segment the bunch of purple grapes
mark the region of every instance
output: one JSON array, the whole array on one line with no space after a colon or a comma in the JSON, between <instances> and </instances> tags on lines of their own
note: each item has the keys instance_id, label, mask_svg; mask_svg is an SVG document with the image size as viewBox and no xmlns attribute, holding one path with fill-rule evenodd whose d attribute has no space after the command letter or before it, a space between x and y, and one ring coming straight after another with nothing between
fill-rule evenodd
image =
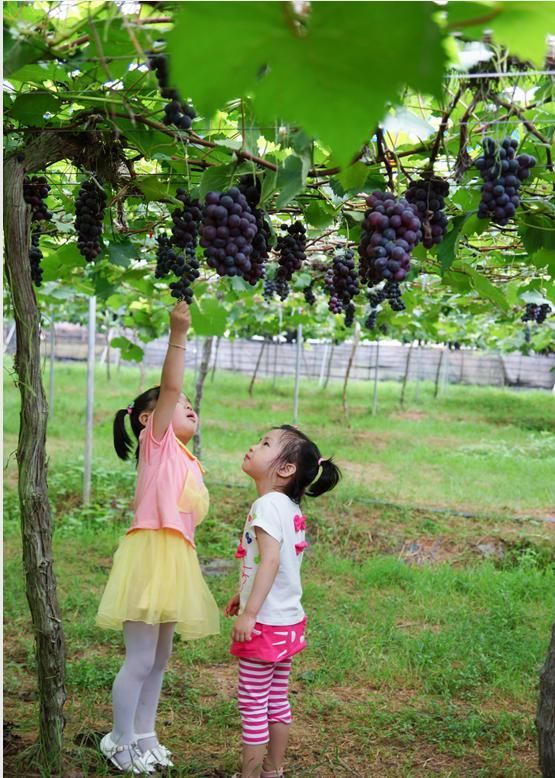
<instances>
[{"instance_id":1,"label":"bunch of purple grapes","mask_svg":"<svg viewBox=\"0 0 555 778\"><path fill-rule=\"evenodd\" d=\"M308 286L304 288L303 293L305 300L308 305L312 307L316 301L316 297L313 288L313 281Z\"/></svg>"},{"instance_id":2,"label":"bunch of purple grapes","mask_svg":"<svg viewBox=\"0 0 555 778\"><path fill-rule=\"evenodd\" d=\"M358 276L354 260L354 252L350 249L344 250L344 252L333 257L332 266L326 273L325 280L330 296L328 307L331 312L335 314L350 310L351 301L358 293L360 289L359 287Z\"/></svg>"},{"instance_id":3,"label":"bunch of purple grapes","mask_svg":"<svg viewBox=\"0 0 555 778\"><path fill-rule=\"evenodd\" d=\"M236 186L224 192L209 192L206 197L205 204L202 210L202 220L200 230L200 244L203 248L208 265L213 268L222 276L241 276L248 279L253 270L251 258L253 251L253 241L257 232L257 221L245 197Z\"/></svg>"},{"instance_id":4,"label":"bunch of purple grapes","mask_svg":"<svg viewBox=\"0 0 555 778\"><path fill-rule=\"evenodd\" d=\"M250 175L246 175L241 178L237 186L246 199L255 217L256 223L256 233L252 242L252 251L250 255L251 270L242 275L250 285L255 285L259 279L264 278L264 271L271 239L271 230L265 217L264 211L258 207L261 193L261 185L259 179Z\"/></svg>"},{"instance_id":5,"label":"bunch of purple grapes","mask_svg":"<svg viewBox=\"0 0 555 778\"><path fill-rule=\"evenodd\" d=\"M30 178L26 176L23 182L23 197L25 202L31 206L31 217L32 221L48 221L52 219L52 214L48 209L45 200L48 196L50 188L46 178L42 176L38 177L34 176Z\"/></svg>"},{"instance_id":6,"label":"bunch of purple grapes","mask_svg":"<svg viewBox=\"0 0 555 778\"><path fill-rule=\"evenodd\" d=\"M182 208L176 208L172 214L172 241L174 245L184 249L188 246L196 247L202 212L198 200L190 198L185 189L179 188L176 193L176 197L182 204Z\"/></svg>"},{"instance_id":7,"label":"bunch of purple grapes","mask_svg":"<svg viewBox=\"0 0 555 778\"><path fill-rule=\"evenodd\" d=\"M164 106L165 115L163 120L165 125L172 125L184 130L191 130L193 118L196 118L196 112L191 104L182 102L181 98L177 90L170 87L169 80L168 57L164 54L159 54L149 53L148 58L148 65L150 69L154 71L160 88L160 92L162 97L171 101Z\"/></svg>"},{"instance_id":8,"label":"bunch of purple grapes","mask_svg":"<svg viewBox=\"0 0 555 778\"><path fill-rule=\"evenodd\" d=\"M375 191L366 200L369 207L362 225L363 229L359 246L360 262L359 274L362 280L370 286L374 286L384 280L393 280L398 282L404 280L410 268L410 252L422 238L421 222L418 216L416 207L403 198L397 200L393 194Z\"/></svg>"},{"instance_id":9,"label":"bunch of purple grapes","mask_svg":"<svg viewBox=\"0 0 555 778\"><path fill-rule=\"evenodd\" d=\"M444 212L445 198L449 192L449 183L440 178L422 179L412 183L406 192L405 196L407 201L415 205L422 224L422 231L423 235L422 242L426 248L430 248L435 244L440 243L447 231L448 220Z\"/></svg>"},{"instance_id":10,"label":"bunch of purple grapes","mask_svg":"<svg viewBox=\"0 0 555 778\"><path fill-rule=\"evenodd\" d=\"M551 314L551 306L547 304L536 305L538 304L528 303L526 307L525 311L521 318L522 322L533 321L539 324L543 323L547 317L547 316Z\"/></svg>"},{"instance_id":11,"label":"bunch of purple grapes","mask_svg":"<svg viewBox=\"0 0 555 778\"><path fill-rule=\"evenodd\" d=\"M300 221L296 221L289 225L282 225L281 229L286 233L278 237L276 245L276 249L278 253L278 263L277 278L284 282L288 283L291 279L295 271L299 270L306 257L305 251L306 247L306 230Z\"/></svg>"},{"instance_id":12,"label":"bunch of purple grapes","mask_svg":"<svg viewBox=\"0 0 555 778\"><path fill-rule=\"evenodd\" d=\"M39 242L41 233L40 229L33 229L31 236L31 246L29 252L29 257L31 268L31 276L33 283L37 286L41 286L43 272L40 263L43 257L42 251L39 246Z\"/></svg>"},{"instance_id":13,"label":"bunch of purple grapes","mask_svg":"<svg viewBox=\"0 0 555 778\"><path fill-rule=\"evenodd\" d=\"M193 298L192 283L200 276L199 263L196 258L194 245L190 244L186 245L184 255L172 249L172 241L163 233L156 238L158 244L155 277L161 278L173 273L178 279L169 284L172 296L177 299L184 299L189 305Z\"/></svg>"},{"instance_id":14,"label":"bunch of purple grapes","mask_svg":"<svg viewBox=\"0 0 555 778\"><path fill-rule=\"evenodd\" d=\"M496 224L504 227L520 205L520 190L521 182L529 178L531 169L536 165L536 160L533 156L525 154L515 156L518 143L515 139L506 137L499 145L493 138L486 138L483 144L484 154L476 159L475 165L484 181L481 191L481 199L478 211L478 218L489 218Z\"/></svg>"},{"instance_id":15,"label":"bunch of purple grapes","mask_svg":"<svg viewBox=\"0 0 555 778\"><path fill-rule=\"evenodd\" d=\"M45 201L49 193L50 189L46 178L42 176L30 178L26 176L23 182L23 197L25 202L31 206L31 223L52 220L52 214L48 209ZM40 237L43 230L40 224L32 227L31 238L31 245L29 251L29 257L32 281L36 286L40 286L42 282L42 269L40 265L43 255L39 245Z\"/></svg>"},{"instance_id":16,"label":"bunch of purple grapes","mask_svg":"<svg viewBox=\"0 0 555 778\"><path fill-rule=\"evenodd\" d=\"M107 196L99 181L98 183L91 179L83 182L80 188L76 202L75 210L76 214L75 227L78 234L77 246L81 254L90 262L95 260L102 250L100 239L102 234L104 213L107 201Z\"/></svg>"}]
</instances>

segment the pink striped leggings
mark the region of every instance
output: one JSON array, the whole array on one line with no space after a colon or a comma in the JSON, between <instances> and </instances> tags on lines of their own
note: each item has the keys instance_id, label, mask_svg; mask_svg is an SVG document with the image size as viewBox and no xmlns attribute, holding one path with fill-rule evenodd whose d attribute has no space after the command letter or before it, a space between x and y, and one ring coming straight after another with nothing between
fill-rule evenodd
<instances>
[{"instance_id":1,"label":"pink striped leggings","mask_svg":"<svg viewBox=\"0 0 555 778\"><path fill-rule=\"evenodd\" d=\"M261 662L255 660L240 658L239 665L238 703L242 722L243 743L249 745L261 745L269 742L269 724L274 723L291 724L291 711L288 698L288 683L292 661L290 656L283 661L275 663Z\"/></svg>"}]
</instances>

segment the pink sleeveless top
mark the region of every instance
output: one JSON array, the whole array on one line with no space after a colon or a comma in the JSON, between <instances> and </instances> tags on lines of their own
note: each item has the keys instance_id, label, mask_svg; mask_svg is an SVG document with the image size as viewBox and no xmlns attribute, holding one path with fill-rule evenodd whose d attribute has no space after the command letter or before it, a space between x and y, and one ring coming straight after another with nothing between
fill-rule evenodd
<instances>
[{"instance_id":1,"label":"pink sleeveless top","mask_svg":"<svg viewBox=\"0 0 555 778\"><path fill-rule=\"evenodd\" d=\"M199 462L178 439L175 435L171 423L160 441L156 440L153 435L153 413L139 436L140 445L137 480L134 503L134 519L127 533L143 529L157 530L168 529L178 531L194 547L194 536L195 528L206 516L209 504L208 493L203 481L203 470Z\"/></svg>"}]
</instances>

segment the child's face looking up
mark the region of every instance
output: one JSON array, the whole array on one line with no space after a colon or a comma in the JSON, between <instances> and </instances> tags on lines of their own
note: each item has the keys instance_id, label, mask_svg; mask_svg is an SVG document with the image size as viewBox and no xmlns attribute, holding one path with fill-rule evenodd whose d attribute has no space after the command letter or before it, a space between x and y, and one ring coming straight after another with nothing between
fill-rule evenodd
<instances>
[{"instance_id":1,"label":"child's face looking up","mask_svg":"<svg viewBox=\"0 0 555 778\"><path fill-rule=\"evenodd\" d=\"M276 470L274 463L280 452L282 444L282 431L274 429L264 435L258 443L250 447L243 460L242 467L243 471L251 477L257 482L274 478L280 479L289 477L295 470L294 465L287 465L281 466Z\"/></svg>"}]
</instances>

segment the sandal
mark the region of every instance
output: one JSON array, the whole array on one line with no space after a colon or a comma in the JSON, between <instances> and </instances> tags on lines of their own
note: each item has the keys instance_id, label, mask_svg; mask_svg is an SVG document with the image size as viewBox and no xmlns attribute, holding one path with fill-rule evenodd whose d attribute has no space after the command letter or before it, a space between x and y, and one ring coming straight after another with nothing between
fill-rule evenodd
<instances>
[{"instance_id":1,"label":"sandal","mask_svg":"<svg viewBox=\"0 0 555 778\"><path fill-rule=\"evenodd\" d=\"M135 742L127 744L119 744L114 741L110 732L101 739L99 747L101 752L111 765L120 771L140 775L151 774L155 771L152 765L145 760L141 754ZM126 750L129 754L130 760L129 764L124 766L115 758L115 754L125 752Z\"/></svg>"},{"instance_id":2,"label":"sandal","mask_svg":"<svg viewBox=\"0 0 555 778\"><path fill-rule=\"evenodd\" d=\"M142 755L144 761L149 765L153 767L157 765L163 767L172 767L175 765L171 760L172 752L162 744L158 743L159 744L149 749L142 750L139 745L139 750ZM157 738L156 732L149 732L135 735L137 741L143 740L149 738Z\"/></svg>"},{"instance_id":3,"label":"sandal","mask_svg":"<svg viewBox=\"0 0 555 778\"><path fill-rule=\"evenodd\" d=\"M284 772L282 767L276 770L265 770L263 767L259 778L284 778Z\"/></svg>"}]
</instances>

